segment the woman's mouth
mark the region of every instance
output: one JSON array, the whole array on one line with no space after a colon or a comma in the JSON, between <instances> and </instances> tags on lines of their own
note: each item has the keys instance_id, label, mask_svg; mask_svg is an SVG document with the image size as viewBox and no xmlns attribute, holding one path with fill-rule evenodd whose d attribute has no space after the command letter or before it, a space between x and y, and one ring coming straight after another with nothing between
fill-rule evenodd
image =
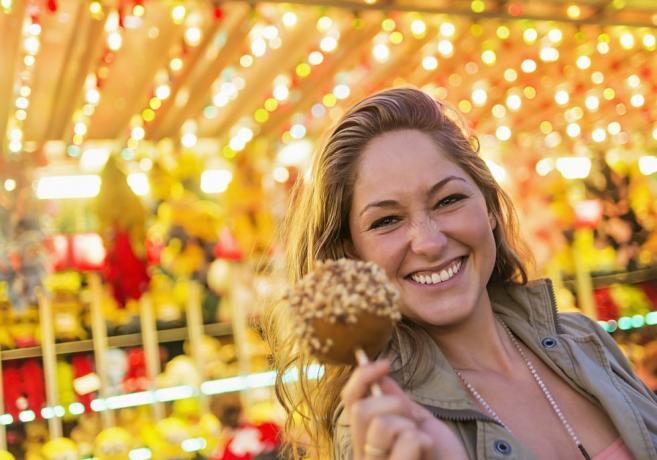
<instances>
[{"instance_id":1,"label":"woman's mouth","mask_svg":"<svg viewBox=\"0 0 657 460\"><path fill-rule=\"evenodd\" d=\"M439 285L451 280L461 272L466 259L466 257L461 257L456 259L448 266L440 270L432 271L420 271L407 276L408 279L417 284L426 285Z\"/></svg>"}]
</instances>

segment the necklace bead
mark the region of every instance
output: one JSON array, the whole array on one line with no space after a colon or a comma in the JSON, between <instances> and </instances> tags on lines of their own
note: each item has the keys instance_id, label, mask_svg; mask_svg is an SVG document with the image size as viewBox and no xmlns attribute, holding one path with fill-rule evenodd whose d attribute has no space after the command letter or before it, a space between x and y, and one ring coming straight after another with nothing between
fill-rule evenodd
<instances>
[{"instance_id":1,"label":"necklace bead","mask_svg":"<svg viewBox=\"0 0 657 460\"><path fill-rule=\"evenodd\" d=\"M522 358L536 383L541 390L553 411L560 421L565 430L571 438L585 459L590 460L590 456L582 444L579 438L563 414L560 408L546 385L543 381L530 359L526 355L513 334L504 322L500 320L501 324L509 337L512 343ZM474 398L486 411L491 418L511 433L511 431L498 415L478 391L468 382L460 371L454 370L466 388Z\"/></svg>"}]
</instances>

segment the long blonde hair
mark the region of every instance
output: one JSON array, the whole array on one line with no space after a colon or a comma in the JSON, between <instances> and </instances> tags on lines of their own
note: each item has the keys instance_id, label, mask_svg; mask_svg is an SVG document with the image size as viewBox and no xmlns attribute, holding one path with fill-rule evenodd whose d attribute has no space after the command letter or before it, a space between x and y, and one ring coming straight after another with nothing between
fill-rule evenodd
<instances>
[{"instance_id":1,"label":"long blonde hair","mask_svg":"<svg viewBox=\"0 0 657 460\"><path fill-rule=\"evenodd\" d=\"M367 144L378 135L394 130L413 129L428 134L444 152L474 180L484 196L488 209L496 220L494 235L497 246L496 260L490 282L527 283L527 271L520 257L527 253L519 237L517 219L511 200L496 182L484 161L478 156L479 146L477 139L469 133L454 110L417 89L399 88L384 91L366 98L351 108L330 132L323 146L313 158L311 181L300 185L298 198L290 208L286 225L286 256L290 281L294 283L313 269L318 260L346 257L342 243L350 238L348 222L358 159ZM277 304L268 314L264 325L277 371L276 393L288 414L285 432L293 454L297 458L299 445L307 443L314 456L321 457L331 451L341 391L352 370L346 366L326 366L322 377L317 381L309 379L303 370L314 361L300 346L288 322L292 315L283 304ZM427 366L426 354L415 325L404 319L395 333L398 339L402 335L413 351L414 362L403 364L412 371L404 374L412 376L422 374L419 370ZM297 370L300 382L293 387L283 382L283 375L290 370ZM301 442L294 434L304 432L307 442Z\"/></svg>"}]
</instances>

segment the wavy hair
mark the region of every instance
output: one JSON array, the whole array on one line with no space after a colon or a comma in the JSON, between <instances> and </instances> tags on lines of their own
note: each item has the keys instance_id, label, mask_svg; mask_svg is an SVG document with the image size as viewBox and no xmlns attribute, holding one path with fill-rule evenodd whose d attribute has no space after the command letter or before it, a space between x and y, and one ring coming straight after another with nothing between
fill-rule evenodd
<instances>
[{"instance_id":1,"label":"wavy hair","mask_svg":"<svg viewBox=\"0 0 657 460\"><path fill-rule=\"evenodd\" d=\"M426 134L459 166L472 178L482 192L489 211L496 221L494 236L497 249L495 265L489 282L527 283L527 271L522 259L528 252L520 239L516 214L509 196L502 190L479 153L479 143L475 136L469 133L460 115L445 103L436 101L420 90L408 88L395 88L369 96L349 109L330 132L313 159L311 179L305 184L299 183L285 226L287 269L292 284L313 269L317 261L347 257L342 244L350 239L349 216L359 156L372 139L389 131L413 129ZM278 374L276 394L288 414L285 431L288 444L294 457L299 458L299 446L308 455L324 459L332 450L341 391L351 372L352 367L327 365L320 380L310 380L304 371L314 360L300 346L290 324L291 312L282 304L277 304L267 313L264 326ZM390 346L404 342L410 346L414 362L402 363L410 380L424 376L431 359L425 351L426 334L419 333L418 326L404 319L395 332ZM291 369L297 371L300 379L296 385L284 384L282 376ZM303 440L297 436L304 432Z\"/></svg>"}]
</instances>

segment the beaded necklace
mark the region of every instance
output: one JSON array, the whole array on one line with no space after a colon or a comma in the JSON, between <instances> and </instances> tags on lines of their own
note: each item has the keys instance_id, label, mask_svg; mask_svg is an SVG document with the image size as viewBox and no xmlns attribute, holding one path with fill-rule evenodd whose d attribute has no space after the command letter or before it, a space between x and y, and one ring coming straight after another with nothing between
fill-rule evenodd
<instances>
[{"instance_id":1,"label":"beaded necklace","mask_svg":"<svg viewBox=\"0 0 657 460\"><path fill-rule=\"evenodd\" d=\"M541 390L553 411L560 420L562 425L586 460L590 460L591 458L570 424L565 417L551 393L533 365L520 346L517 340L508 327L504 322L500 320L503 327L517 350L523 359L533 378ZM483 397L465 378L460 371L456 370L456 374L461 380L466 388L480 405L486 410L490 417L511 433L511 431Z\"/></svg>"}]
</instances>

